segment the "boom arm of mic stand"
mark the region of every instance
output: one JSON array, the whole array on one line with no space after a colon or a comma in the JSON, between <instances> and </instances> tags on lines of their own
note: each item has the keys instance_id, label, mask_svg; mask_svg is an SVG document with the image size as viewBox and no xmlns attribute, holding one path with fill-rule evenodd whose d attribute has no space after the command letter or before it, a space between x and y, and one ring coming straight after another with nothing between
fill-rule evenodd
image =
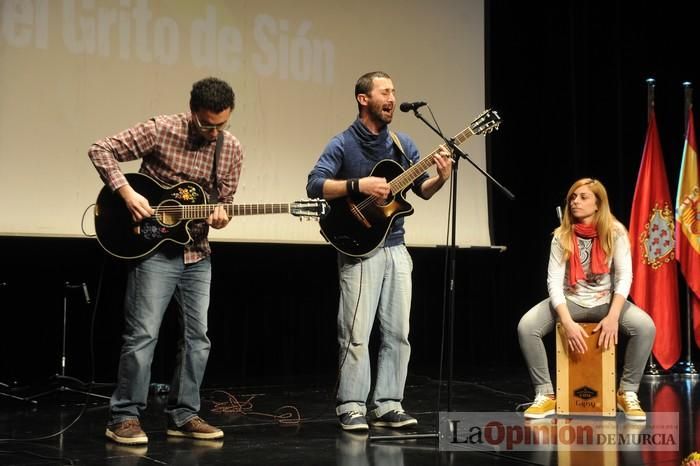
<instances>
[{"instance_id":1,"label":"boom arm of mic stand","mask_svg":"<svg viewBox=\"0 0 700 466\"><path fill-rule=\"evenodd\" d=\"M423 117L421 113L416 109L412 110L416 117L422 121L440 137L449 147L456 156L455 163L461 158L465 159L481 173L493 183L511 200L515 200L515 195L495 179L487 172L480 167L466 154L455 145L453 139L447 139L442 133Z\"/></svg>"}]
</instances>

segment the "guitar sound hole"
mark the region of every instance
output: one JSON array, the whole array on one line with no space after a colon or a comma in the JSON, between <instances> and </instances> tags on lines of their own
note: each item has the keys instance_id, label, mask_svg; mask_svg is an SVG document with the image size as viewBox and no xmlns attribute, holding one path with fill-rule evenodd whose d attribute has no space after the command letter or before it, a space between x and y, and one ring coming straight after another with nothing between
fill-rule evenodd
<instances>
[{"instance_id":1,"label":"guitar sound hole","mask_svg":"<svg viewBox=\"0 0 700 466\"><path fill-rule=\"evenodd\" d=\"M176 224L181 220L182 216L181 205L177 203L173 202L167 202L162 204L158 207L155 215L158 221L163 225L168 226L172 226Z\"/></svg>"}]
</instances>

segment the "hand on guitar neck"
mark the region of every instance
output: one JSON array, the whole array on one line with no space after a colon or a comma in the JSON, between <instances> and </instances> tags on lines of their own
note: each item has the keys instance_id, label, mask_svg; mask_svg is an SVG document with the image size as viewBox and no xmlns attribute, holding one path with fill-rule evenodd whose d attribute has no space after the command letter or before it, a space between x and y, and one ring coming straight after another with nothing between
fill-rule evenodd
<instances>
[{"instance_id":1,"label":"hand on guitar neck","mask_svg":"<svg viewBox=\"0 0 700 466\"><path fill-rule=\"evenodd\" d=\"M430 178L423 182L421 186L421 191L424 198L429 199L441 188L450 177L452 172L453 161L451 152L446 147L441 145L438 149L437 153L433 156L434 163L437 171L437 175Z\"/></svg>"},{"instance_id":2,"label":"hand on guitar neck","mask_svg":"<svg viewBox=\"0 0 700 466\"><path fill-rule=\"evenodd\" d=\"M225 210L222 206L218 205L214 208L212 214L205 221L213 228L217 229L221 229L227 226L230 220Z\"/></svg>"}]
</instances>

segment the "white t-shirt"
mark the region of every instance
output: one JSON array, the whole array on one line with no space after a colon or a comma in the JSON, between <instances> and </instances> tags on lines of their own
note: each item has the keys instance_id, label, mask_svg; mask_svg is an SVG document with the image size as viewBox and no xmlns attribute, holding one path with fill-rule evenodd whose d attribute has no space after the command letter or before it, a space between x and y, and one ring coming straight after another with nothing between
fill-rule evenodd
<instances>
[{"instance_id":1,"label":"white t-shirt","mask_svg":"<svg viewBox=\"0 0 700 466\"><path fill-rule=\"evenodd\" d=\"M619 294L626 299L629 293L632 281L632 264L629 239L623 226L619 223L615 228L615 237L612 257L608 263L611 272L603 274L591 274L591 259L592 239L578 238L579 254L583 270L586 278L578 281L573 286L569 284L569 261L563 261L563 255L564 251L558 239L554 237L551 243L547 277L547 286L552 306L556 307L567 299L580 306L588 308L610 303L613 294Z\"/></svg>"}]
</instances>

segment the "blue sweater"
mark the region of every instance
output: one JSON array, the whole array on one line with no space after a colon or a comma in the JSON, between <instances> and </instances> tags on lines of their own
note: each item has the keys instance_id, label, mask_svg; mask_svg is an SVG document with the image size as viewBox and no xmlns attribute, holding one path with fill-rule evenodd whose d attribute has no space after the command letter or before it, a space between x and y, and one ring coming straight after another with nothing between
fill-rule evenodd
<instances>
[{"instance_id":1,"label":"blue sweater","mask_svg":"<svg viewBox=\"0 0 700 466\"><path fill-rule=\"evenodd\" d=\"M360 178L368 176L379 161L388 159L397 162L405 169L409 166L408 162L395 145L386 126L378 135L372 133L357 119L348 129L332 138L329 142L308 176L307 189L307 196L314 198L323 198L323 184L328 179L341 179ZM393 246L404 243L404 217L398 217L394 221L385 241L384 246ZM414 165L419 160L420 156L416 145L406 134L396 133L406 155ZM412 189L418 196L423 197L420 186L428 177L428 173L423 173L413 182Z\"/></svg>"}]
</instances>

